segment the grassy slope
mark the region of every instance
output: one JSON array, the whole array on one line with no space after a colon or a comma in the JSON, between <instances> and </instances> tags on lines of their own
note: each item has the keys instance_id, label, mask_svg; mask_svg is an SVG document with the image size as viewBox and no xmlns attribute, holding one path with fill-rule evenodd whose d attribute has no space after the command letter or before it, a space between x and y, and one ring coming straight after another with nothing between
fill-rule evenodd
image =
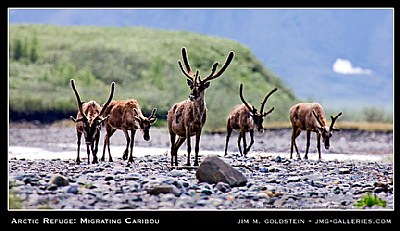
<instances>
[{"instance_id":1,"label":"grassy slope","mask_svg":"<svg viewBox=\"0 0 400 231\"><path fill-rule=\"evenodd\" d=\"M257 60L246 47L232 40L179 31L169 31L132 27L123 28L77 27L66 27L43 25L11 25L10 30L10 75L9 80L10 110L27 113L42 111L61 111L68 112L76 110L75 98L69 84L71 78L75 78L82 100L87 101L93 99L100 103L105 101L109 93L109 86L112 81L116 81L115 99L137 98L145 114L150 112L153 107L157 107L159 118L165 118L168 110L174 103L186 99L189 92L184 75L180 71L177 62L181 57L181 47L186 46L192 69L199 69L202 76L208 75L215 60L222 65L229 51L233 50L236 55L232 63L221 77L211 82L211 87L207 90L206 99L209 115L206 128L210 129L225 127L226 117L234 105L241 103L238 94L239 84L243 82L245 98L258 107L266 93L275 87L279 89L268 101L266 108L275 107L275 110L266 121L288 121L288 108L297 100L292 92ZM32 47L35 39L37 40L38 59L34 64L26 58L15 60L13 52L18 39L26 44L28 52Z\"/></svg>"}]
</instances>

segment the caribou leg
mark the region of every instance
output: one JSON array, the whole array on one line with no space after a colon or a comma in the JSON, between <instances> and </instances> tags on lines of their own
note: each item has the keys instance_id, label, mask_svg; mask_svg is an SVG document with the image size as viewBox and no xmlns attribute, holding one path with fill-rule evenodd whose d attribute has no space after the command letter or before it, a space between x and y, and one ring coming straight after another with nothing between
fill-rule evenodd
<instances>
[{"instance_id":1,"label":"caribou leg","mask_svg":"<svg viewBox=\"0 0 400 231\"><path fill-rule=\"evenodd\" d=\"M97 153L98 151L98 144L99 142L100 134L99 131L96 135L94 142L92 142L91 147L93 157L92 164L98 163Z\"/></svg>"},{"instance_id":2,"label":"caribou leg","mask_svg":"<svg viewBox=\"0 0 400 231\"><path fill-rule=\"evenodd\" d=\"M320 140L321 134L319 133L317 133L317 148L319 156L319 161L321 159L321 155L320 144Z\"/></svg>"},{"instance_id":3,"label":"caribou leg","mask_svg":"<svg viewBox=\"0 0 400 231\"><path fill-rule=\"evenodd\" d=\"M128 131L125 129L123 129L124 135L125 133L126 143L126 148L123 154L123 160L127 160L128 159L129 145L131 140L129 136Z\"/></svg>"},{"instance_id":4,"label":"caribou leg","mask_svg":"<svg viewBox=\"0 0 400 231\"><path fill-rule=\"evenodd\" d=\"M77 153L76 164L80 164L81 160L80 162L80 148L81 140L82 132L81 134L78 130L77 133Z\"/></svg>"},{"instance_id":5,"label":"caribou leg","mask_svg":"<svg viewBox=\"0 0 400 231\"><path fill-rule=\"evenodd\" d=\"M241 156L242 154L243 156L241 145L240 143L242 138L242 134L239 130L237 145L238 143L238 148Z\"/></svg>"},{"instance_id":6,"label":"caribou leg","mask_svg":"<svg viewBox=\"0 0 400 231\"><path fill-rule=\"evenodd\" d=\"M251 128L249 132L250 134L250 139L251 139L249 147L245 150L245 155L249 152L251 147L254 143L254 130L252 129Z\"/></svg>"},{"instance_id":7,"label":"caribou leg","mask_svg":"<svg viewBox=\"0 0 400 231\"><path fill-rule=\"evenodd\" d=\"M229 141L232 131L232 130L228 124L227 129L226 139L225 150L225 157L227 154L227 150ZM228 123L229 125L229 120Z\"/></svg>"},{"instance_id":8,"label":"caribou leg","mask_svg":"<svg viewBox=\"0 0 400 231\"><path fill-rule=\"evenodd\" d=\"M191 139L190 137L191 131L189 127L186 129L187 149L187 162L186 166L191 166L190 162L191 146Z\"/></svg>"},{"instance_id":9,"label":"caribou leg","mask_svg":"<svg viewBox=\"0 0 400 231\"><path fill-rule=\"evenodd\" d=\"M306 151L304 156L304 160L305 158L307 161L308 157L308 153L310 144L310 140L311 132L312 131L308 130L306 132Z\"/></svg>"},{"instance_id":10,"label":"caribou leg","mask_svg":"<svg viewBox=\"0 0 400 231\"><path fill-rule=\"evenodd\" d=\"M291 149L290 158L292 158L293 148L294 145L297 154L297 158L300 159L301 159L300 157L300 153L299 153L297 145L295 139L296 141L296 138L300 135L301 131L302 130L294 129L292 130L291 145Z\"/></svg>"},{"instance_id":11,"label":"caribou leg","mask_svg":"<svg viewBox=\"0 0 400 231\"><path fill-rule=\"evenodd\" d=\"M184 142L187 139L184 137L179 137L177 142L175 144L175 150L174 154L175 158L175 166L178 166L177 155L178 150Z\"/></svg>"},{"instance_id":12,"label":"caribou leg","mask_svg":"<svg viewBox=\"0 0 400 231\"><path fill-rule=\"evenodd\" d=\"M130 147L130 155L128 160L128 164L129 162L133 162L133 157L132 155L134 142L134 138L136 131L137 130L133 129L131 131Z\"/></svg>"},{"instance_id":13,"label":"caribou leg","mask_svg":"<svg viewBox=\"0 0 400 231\"><path fill-rule=\"evenodd\" d=\"M198 157L199 150L199 146L201 134L201 129L196 135L195 151L195 159L194 166L199 166Z\"/></svg>"}]
</instances>

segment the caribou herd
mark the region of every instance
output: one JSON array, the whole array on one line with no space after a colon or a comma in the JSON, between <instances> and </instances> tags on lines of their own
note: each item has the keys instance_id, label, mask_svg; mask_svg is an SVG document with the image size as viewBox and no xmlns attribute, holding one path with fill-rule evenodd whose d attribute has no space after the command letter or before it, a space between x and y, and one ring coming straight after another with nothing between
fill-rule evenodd
<instances>
[{"instance_id":1,"label":"caribou herd","mask_svg":"<svg viewBox=\"0 0 400 231\"><path fill-rule=\"evenodd\" d=\"M99 161L105 161L105 153L107 147L109 163L113 161L110 150L110 139L116 130L122 130L126 138L126 148L123 154L123 160L128 160L128 163L133 162L133 156L132 151L136 130L140 130L145 141L150 141L150 127L157 121L156 114L158 109L154 108L149 116L144 116L139 103L136 99L118 100L112 100L116 83L112 82L109 98L102 106L93 100L82 102L74 81L72 78L70 84L77 100L78 110L76 118L70 117L76 125L77 139L77 151L76 164L80 164L80 148L82 133L84 136L87 153L87 161L90 165L90 153L92 153L92 163L98 163L97 155L101 129L103 124L106 130L104 138L103 154ZM199 166L199 148L202 129L207 119L207 111L205 99L205 90L210 87L210 81L219 77L223 74L231 63L235 55L233 51L229 53L223 66L217 71L219 63L215 62L211 68L211 73L206 77L202 79L199 70L193 71L189 63L187 50L184 46L181 50L183 63L178 59L178 65L183 74L187 79L187 84L190 90L188 99L174 104L168 111L167 120L171 147L170 151L171 159L171 166L178 166L177 151L186 140L187 152L187 162L185 166L191 166L190 158L191 150L191 137L195 136L194 152L195 156L193 166ZM319 103L299 103L290 108L289 116L292 128L290 158L292 158L294 145L297 153L297 158L301 159L296 143L296 139L302 131L306 131L306 151L303 159L308 159L311 132L316 132L318 155L321 160L320 140L321 136L325 148L329 150L332 131L340 131L334 128L334 124L342 112L338 113L335 117L331 116L331 125L327 125L324 109ZM243 94L243 84L239 85L239 94L242 104L234 106L227 118L227 124L225 150L225 155L227 155L229 139L233 130L237 130L239 134L237 143L240 154L246 156L254 142L254 129L261 133L264 131L263 124L264 117L273 112L274 107L265 112L264 107L269 97L279 89L273 88L265 97L261 104L259 112L256 107L245 100ZM250 143L247 147L246 138L246 133L250 133ZM241 145L243 141L243 150Z\"/></svg>"}]
</instances>

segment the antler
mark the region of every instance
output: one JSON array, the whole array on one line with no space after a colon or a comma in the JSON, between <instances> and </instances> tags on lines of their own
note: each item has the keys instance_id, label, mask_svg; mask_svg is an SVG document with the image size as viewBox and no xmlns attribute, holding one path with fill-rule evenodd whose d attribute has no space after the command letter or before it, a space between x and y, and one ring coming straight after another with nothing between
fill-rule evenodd
<instances>
[{"instance_id":1,"label":"antler","mask_svg":"<svg viewBox=\"0 0 400 231\"><path fill-rule=\"evenodd\" d=\"M265 116L271 113L274 109L274 107L272 107L269 111L261 115ZM261 113L260 112L260 114L261 114Z\"/></svg>"},{"instance_id":2,"label":"antler","mask_svg":"<svg viewBox=\"0 0 400 231\"><path fill-rule=\"evenodd\" d=\"M111 85L111 89L109 97L107 101L103 106L99 114L99 116L103 116L102 115L108 106L111 101L113 97L115 85L115 82L112 82Z\"/></svg>"},{"instance_id":3,"label":"antler","mask_svg":"<svg viewBox=\"0 0 400 231\"><path fill-rule=\"evenodd\" d=\"M226 60L222 68L215 74L214 75L216 67L219 65L218 62L213 65L212 71L210 75L203 80L203 82L206 82L216 78L220 76L224 73L226 69L230 64L234 57L234 52L232 51L230 51Z\"/></svg>"},{"instance_id":4,"label":"antler","mask_svg":"<svg viewBox=\"0 0 400 231\"><path fill-rule=\"evenodd\" d=\"M210 75L203 80L200 81L204 81L207 80L207 79L212 77L213 76L215 72L217 67L218 67L219 63L217 62L213 64L212 69Z\"/></svg>"},{"instance_id":5,"label":"antler","mask_svg":"<svg viewBox=\"0 0 400 231\"><path fill-rule=\"evenodd\" d=\"M153 108L152 112L148 118L152 118L152 117L156 118L156 115L155 117L157 110L157 108Z\"/></svg>"},{"instance_id":6,"label":"antler","mask_svg":"<svg viewBox=\"0 0 400 231\"><path fill-rule=\"evenodd\" d=\"M178 60L178 63L180 68L183 73L187 77L191 80L193 80L193 74L191 70L187 55L186 49L184 46L182 49L182 55L186 70L186 72L184 69L180 60Z\"/></svg>"},{"instance_id":7,"label":"antler","mask_svg":"<svg viewBox=\"0 0 400 231\"><path fill-rule=\"evenodd\" d=\"M274 89L266 95L266 96L261 104L260 114L263 114L264 107L267 100L270 96L271 95L276 91L279 89L276 88ZM271 110L267 113L264 115L266 115L272 112L273 109Z\"/></svg>"},{"instance_id":8,"label":"antler","mask_svg":"<svg viewBox=\"0 0 400 231\"><path fill-rule=\"evenodd\" d=\"M334 131L334 126L333 128L335 121L336 123L337 118L342 115L342 112L339 112L335 117L331 116L330 116L332 120L330 127L331 132L333 129Z\"/></svg>"},{"instance_id":9,"label":"antler","mask_svg":"<svg viewBox=\"0 0 400 231\"><path fill-rule=\"evenodd\" d=\"M243 85L241 82L240 87L240 98L241 100L250 111L250 112L254 113L255 111L254 105L252 109L249 105L245 100L243 96L243 92L242 94L243 89Z\"/></svg>"},{"instance_id":10,"label":"antler","mask_svg":"<svg viewBox=\"0 0 400 231\"><path fill-rule=\"evenodd\" d=\"M82 108L82 104L83 104L81 100L78 92L76 88L74 79L72 79L70 80L71 86L74 92L76 97L79 110L82 116L86 118L85 114L83 112Z\"/></svg>"},{"instance_id":11,"label":"antler","mask_svg":"<svg viewBox=\"0 0 400 231\"><path fill-rule=\"evenodd\" d=\"M321 122L319 118L316 114L314 110L312 110L313 115L314 115L321 127L324 127L323 123Z\"/></svg>"}]
</instances>

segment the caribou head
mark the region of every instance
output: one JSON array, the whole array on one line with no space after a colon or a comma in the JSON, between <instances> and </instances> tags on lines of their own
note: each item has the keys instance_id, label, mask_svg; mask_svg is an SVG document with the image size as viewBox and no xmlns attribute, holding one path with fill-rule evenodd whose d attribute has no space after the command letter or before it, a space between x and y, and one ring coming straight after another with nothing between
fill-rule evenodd
<instances>
[{"instance_id":1,"label":"caribou head","mask_svg":"<svg viewBox=\"0 0 400 231\"><path fill-rule=\"evenodd\" d=\"M314 110L312 112L317 121L320 126L319 128L318 126L318 133L321 134L323 143L324 143L325 149L329 149L330 145L330 139L332 136L332 131L340 131L340 129L338 129L334 128L334 125L338 117L342 115L342 112L339 112L335 117L331 116L330 116L332 121L331 122L330 126L325 126L317 115Z\"/></svg>"},{"instance_id":2,"label":"caribou head","mask_svg":"<svg viewBox=\"0 0 400 231\"><path fill-rule=\"evenodd\" d=\"M232 51L229 53L224 65L217 73L215 73L219 63L217 62L212 65L211 73L207 77L202 80L198 70L193 74L188 60L186 48L182 47L182 53L183 61L186 69L184 69L181 61L179 59L178 62L179 66L184 75L188 78L187 83L191 90L189 97L190 101L194 101L198 99L202 95L204 95L204 91L210 86L210 81L222 75L233 59L235 53Z\"/></svg>"},{"instance_id":3,"label":"caribou head","mask_svg":"<svg viewBox=\"0 0 400 231\"><path fill-rule=\"evenodd\" d=\"M253 119L255 125L257 129L260 133L263 133L264 129L263 128L263 121L264 117L271 113L274 109L274 107L271 108L268 112L264 112L264 107L267 100L276 90L277 92L277 88L275 88L268 93L265 97L261 104L260 108L260 112L258 112L256 108L252 105L250 106L246 101L243 96L243 84L240 84L240 98L243 103L247 108L249 110L249 114Z\"/></svg>"},{"instance_id":4,"label":"caribou head","mask_svg":"<svg viewBox=\"0 0 400 231\"><path fill-rule=\"evenodd\" d=\"M155 108L153 108L152 112L148 117L144 117L141 113L138 112L136 108L134 108L135 115L134 117L139 126L138 126L143 135L143 139L146 141L149 141L150 139L150 135L149 131L151 127L151 125L155 123L157 119L156 117L156 113L157 109Z\"/></svg>"},{"instance_id":5,"label":"caribou head","mask_svg":"<svg viewBox=\"0 0 400 231\"><path fill-rule=\"evenodd\" d=\"M72 78L70 82L73 90L75 94L79 110L77 118L70 116L71 120L76 124L82 122L82 126L86 144L91 144L94 138L101 127L101 123L109 117L103 117L102 115L113 97L114 92L115 82L112 82L111 87L111 91L108 99L106 103L102 107L94 101L90 101L86 103L82 102L79 94L76 88L75 83Z\"/></svg>"}]
</instances>

